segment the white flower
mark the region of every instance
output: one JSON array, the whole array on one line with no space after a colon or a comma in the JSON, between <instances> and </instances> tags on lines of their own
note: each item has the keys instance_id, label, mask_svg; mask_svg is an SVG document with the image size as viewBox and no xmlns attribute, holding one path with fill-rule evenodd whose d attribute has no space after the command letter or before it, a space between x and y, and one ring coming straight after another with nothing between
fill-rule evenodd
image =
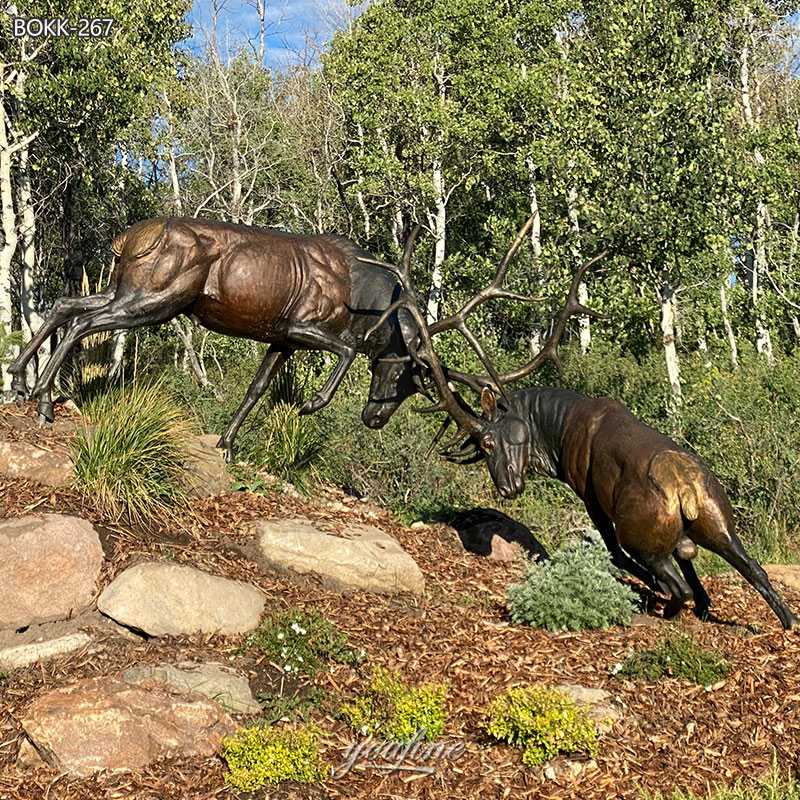
<instances>
[{"instance_id":1,"label":"white flower","mask_svg":"<svg viewBox=\"0 0 800 800\"><path fill-rule=\"evenodd\" d=\"M277 639L279 640L283 640L284 638L284 634L283 632L279 632L277 635Z\"/></svg>"},{"instance_id":2,"label":"white flower","mask_svg":"<svg viewBox=\"0 0 800 800\"><path fill-rule=\"evenodd\" d=\"M292 622L291 628L295 633L299 635L303 635L307 633L306 629L305 629L296 622Z\"/></svg>"}]
</instances>

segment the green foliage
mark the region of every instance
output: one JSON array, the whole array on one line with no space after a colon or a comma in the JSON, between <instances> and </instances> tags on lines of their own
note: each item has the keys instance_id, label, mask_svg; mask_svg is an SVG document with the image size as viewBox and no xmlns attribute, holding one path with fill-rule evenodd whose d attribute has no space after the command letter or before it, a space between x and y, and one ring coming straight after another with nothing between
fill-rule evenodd
<instances>
[{"instance_id":1,"label":"green foliage","mask_svg":"<svg viewBox=\"0 0 800 800\"><path fill-rule=\"evenodd\" d=\"M324 443L324 439L317 420L309 416L300 416L297 407L284 402L279 402L270 408L261 431L262 439L254 453L257 461L261 465L270 473L294 483L302 483L306 472L320 457Z\"/></svg>"},{"instance_id":2,"label":"green foliage","mask_svg":"<svg viewBox=\"0 0 800 800\"><path fill-rule=\"evenodd\" d=\"M343 704L339 713L356 730L365 735L379 736L388 741L405 742L412 740L417 734L424 731L424 738L432 742L442 733L446 720L445 704L447 688L444 684L428 683L417 686L409 686L397 674L376 666L366 693L357 696L352 702Z\"/></svg>"},{"instance_id":3,"label":"green foliage","mask_svg":"<svg viewBox=\"0 0 800 800\"><path fill-rule=\"evenodd\" d=\"M594 724L572 698L552 688L537 685L510 689L493 700L488 710L487 730L494 738L523 749L523 763L529 766L536 766L560 754L581 753L597 755L597 731Z\"/></svg>"},{"instance_id":4,"label":"green foliage","mask_svg":"<svg viewBox=\"0 0 800 800\"><path fill-rule=\"evenodd\" d=\"M660 641L655 648L632 653L619 667L614 669L614 673L621 677L654 681L666 676L685 679L705 686L712 685L725 678L730 672L730 664L719 652L705 649L687 635L671 635Z\"/></svg>"},{"instance_id":5,"label":"green foliage","mask_svg":"<svg viewBox=\"0 0 800 800\"><path fill-rule=\"evenodd\" d=\"M508 607L513 621L555 631L600 628L629 623L636 608L634 592L616 579L611 571L610 557L604 545L581 542L556 552L549 561L530 563L523 582L509 587L507 594Z\"/></svg>"},{"instance_id":6,"label":"green foliage","mask_svg":"<svg viewBox=\"0 0 800 800\"><path fill-rule=\"evenodd\" d=\"M253 792L267 785L274 785L286 781L301 783L313 783L323 779L326 771L320 753L319 743L320 733L315 727L299 727L295 728L275 727L265 724L258 724L240 730L231 736L224 739L221 746L221 753L228 766L226 781L232 788L244 792Z\"/></svg>"},{"instance_id":7,"label":"green foliage","mask_svg":"<svg viewBox=\"0 0 800 800\"><path fill-rule=\"evenodd\" d=\"M296 609L267 617L247 639L247 645L259 649L287 673L301 673L312 677L326 661L352 665L360 663L364 657L363 651L356 651L349 646L346 638L332 623L317 612L306 612Z\"/></svg>"},{"instance_id":8,"label":"green foliage","mask_svg":"<svg viewBox=\"0 0 800 800\"><path fill-rule=\"evenodd\" d=\"M4 368L12 359L14 348L22 344L23 340L22 331L6 331L5 326L0 323L0 369Z\"/></svg>"},{"instance_id":9,"label":"green foliage","mask_svg":"<svg viewBox=\"0 0 800 800\"><path fill-rule=\"evenodd\" d=\"M186 459L191 429L176 402L159 382L148 385L140 384L113 390L96 398L83 408L84 417L92 424L78 433L71 448L77 483L99 508L112 517L124 517L138 522L172 513L176 505L185 502Z\"/></svg>"},{"instance_id":10,"label":"green foliage","mask_svg":"<svg viewBox=\"0 0 800 800\"><path fill-rule=\"evenodd\" d=\"M647 800L800 800L800 781L788 771L782 772L775 763L767 776L759 780L738 781L735 785L728 787L716 786L710 794L704 793L700 795L690 792L676 791L668 795L659 794L647 796Z\"/></svg>"}]
</instances>

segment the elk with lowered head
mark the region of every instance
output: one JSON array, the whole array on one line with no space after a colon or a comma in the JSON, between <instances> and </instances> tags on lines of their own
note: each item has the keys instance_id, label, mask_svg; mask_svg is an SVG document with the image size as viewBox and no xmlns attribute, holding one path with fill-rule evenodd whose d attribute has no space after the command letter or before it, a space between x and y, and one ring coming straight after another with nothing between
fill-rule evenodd
<instances>
[{"instance_id":1,"label":"elk with lowered head","mask_svg":"<svg viewBox=\"0 0 800 800\"><path fill-rule=\"evenodd\" d=\"M593 313L577 301L578 285L594 259L576 271L566 301L542 350L532 360L507 374L498 374L465 321L471 311L486 300L499 296L507 265L523 241L520 235L497 269L493 282L464 305L458 313L428 327L409 277L413 237L409 241L398 276L404 290L396 305L404 307L415 320L421 344L409 343L415 359L427 366L432 390L438 395L438 402L427 411L445 411L448 415L435 443L452 419L459 427L455 439L441 454L457 463L485 462L500 496L511 499L523 492L528 470L565 482L582 501L611 554L612 561L650 586L671 596L674 613L693 597L696 615L706 618L711 601L691 564L699 545L721 556L761 594L787 630L797 625L797 619L772 586L763 568L747 553L735 531L731 504L719 481L699 457L634 417L624 405L609 398L592 398L562 389L533 387L507 393L504 387L537 371L548 359L558 366L557 348L571 315ZM432 343L433 334L454 329L463 334L487 369L488 376L467 375L447 370L438 359ZM450 381L460 382L480 392L482 413L476 414L454 389Z\"/></svg>"}]
</instances>

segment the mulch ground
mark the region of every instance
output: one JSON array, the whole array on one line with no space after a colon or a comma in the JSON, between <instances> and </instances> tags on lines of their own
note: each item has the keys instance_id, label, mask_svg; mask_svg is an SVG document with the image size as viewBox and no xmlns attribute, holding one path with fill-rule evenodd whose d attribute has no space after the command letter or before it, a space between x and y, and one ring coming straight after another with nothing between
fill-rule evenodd
<instances>
[{"instance_id":1,"label":"mulch ground","mask_svg":"<svg viewBox=\"0 0 800 800\"><path fill-rule=\"evenodd\" d=\"M467 753L432 776L382 773L360 767L319 787L288 786L259 792L255 798L465 798L638 798L642 791L671 793L673 789L705 792L711 785L762 776L775 760L783 769L800 769L800 634L784 634L765 602L735 575L706 579L716 621L701 624L686 612L676 621L664 622L660 602L643 625L597 632L554 634L510 624L503 602L505 588L520 572L520 565L498 563L465 552L453 530L443 525L409 530L381 510L332 492L313 501L282 494L233 493L193 504L182 522L161 529L135 530L103 520L76 491L52 491L34 483L0 478L0 519L38 511L69 513L93 520L100 528L107 556L104 583L130 564L151 558L170 559L259 586L268 597L268 610L295 607L321 611L345 632L354 646L365 648L369 658L361 668L335 666L315 679L331 699L351 696L363 686L374 664L400 670L409 681L445 680L449 683L447 739L464 741ZM14 764L22 737L19 721L35 696L75 679L112 673L135 663L190 659L227 660L257 682L274 668L241 649L242 638L194 637L147 639L127 637L105 627L88 650L13 673L0 686L0 798L59 799L137 798L157 800L232 797L224 782L224 765L218 758L162 761L141 772L77 779L44 770L20 771ZM249 523L256 518L288 518L298 514L333 528L355 520L376 524L394 535L415 559L426 576L427 590L424 599L330 592L314 581L266 572L246 556ZM482 711L496 694L509 686L531 682L581 684L610 690L625 706L625 717L602 739L596 769L554 782L521 764L520 751L490 742L482 730ZM633 649L653 645L671 626L688 631L703 645L721 650L734 666L729 678L711 691L673 678L653 683L622 681L609 671ZM316 716L325 733L325 757L337 766L355 735L328 713ZM23 435L42 436L47 443L57 442L58 434L27 431ZM24 412L0 409L0 435L6 435L3 417ZM800 610L800 593L785 592L789 604Z\"/></svg>"}]
</instances>

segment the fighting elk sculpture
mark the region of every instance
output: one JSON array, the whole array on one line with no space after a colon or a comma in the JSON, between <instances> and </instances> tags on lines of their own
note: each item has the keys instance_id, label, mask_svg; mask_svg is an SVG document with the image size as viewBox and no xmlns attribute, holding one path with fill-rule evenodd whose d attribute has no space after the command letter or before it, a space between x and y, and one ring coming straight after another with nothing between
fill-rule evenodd
<instances>
[{"instance_id":1,"label":"fighting elk sculpture","mask_svg":"<svg viewBox=\"0 0 800 800\"><path fill-rule=\"evenodd\" d=\"M527 470L563 481L578 495L609 550L613 562L653 588L670 594L675 614L693 596L697 616L707 618L710 600L691 563L699 544L724 558L762 595L787 630L798 621L771 585L763 568L748 555L735 532L731 504L721 484L699 457L635 418L621 403L605 398L590 398L567 390L533 387L506 394L507 384L533 374L548 360L559 366L557 348L572 314L593 314L576 300L579 283L596 258L585 264L574 274L568 296L541 351L531 361L506 374L499 375L466 322L468 315L486 300L509 295L501 290L507 266L520 246L525 228L499 265L492 283L466 303L459 312L429 327L422 312L409 275L415 235L408 239L401 268L395 270L403 291L391 308L404 308L416 323L420 343L406 342L412 355L425 369L439 401L423 412L445 411L448 415L434 442L435 446L451 420L459 426L455 437L441 454L456 463L473 463L484 460L500 496L513 499L524 490ZM446 330L457 330L466 338L486 368L488 376L468 375L447 370L439 361L431 337ZM482 416L474 413L449 382L458 381L481 393ZM674 568L673 555L682 575Z\"/></svg>"},{"instance_id":2,"label":"fighting elk sculpture","mask_svg":"<svg viewBox=\"0 0 800 800\"><path fill-rule=\"evenodd\" d=\"M403 308L383 315L400 290L396 280L371 255L343 237L293 235L270 229L188 218L157 218L136 223L113 240L115 266L111 283L101 294L58 299L44 324L8 369L14 377L12 388L18 398L26 398L25 367L50 334L66 324L65 335L42 371L32 393L37 399L41 421L53 421L52 384L61 365L75 344L92 333L161 324L184 313L212 331L269 343L269 348L243 400L219 442L230 460L236 432L276 374L297 349L323 350L336 354L339 360L323 387L301 407L301 413L312 413L328 404L358 352L372 360L372 384L362 418L369 427L382 428L403 400L420 389L419 365L407 353L405 342L417 340L416 326Z\"/></svg>"}]
</instances>

